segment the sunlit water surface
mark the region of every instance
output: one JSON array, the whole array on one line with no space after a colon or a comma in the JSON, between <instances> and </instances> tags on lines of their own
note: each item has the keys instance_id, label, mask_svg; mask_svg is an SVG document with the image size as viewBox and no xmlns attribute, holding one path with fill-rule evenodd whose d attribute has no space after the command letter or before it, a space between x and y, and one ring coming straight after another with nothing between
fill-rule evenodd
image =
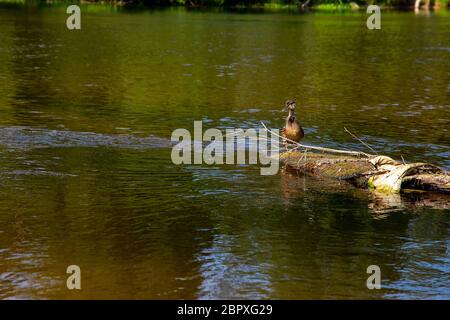
<instances>
[{"instance_id":1,"label":"sunlit water surface","mask_svg":"<svg viewBox=\"0 0 450 320\"><path fill-rule=\"evenodd\" d=\"M82 31L67 31L65 7L1 6L0 14L0 298L285 298L289 299L332 298L450 298L450 213L447 202L433 209L418 196L385 197L335 181L321 181L282 172L274 176L261 176L257 165L177 166L170 161L170 135L175 128L193 129L193 120L203 120L205 128L259 127L260 120L277 129L283 125L283 100L297 98L298 114L306 132L305 143L332 147L368 151L343 130L346 126L379 152L410 161L427 161L449 169L450 45L450 13L443 11L427 14L382 12L382 30L367 31L364 12L332 14L281 12L187 12L181 9L160 11L129 11L99 6L82 7ZM82 271L82 291L70 291L66 289L67 265L78 264ZM367 290L367 266L379 265L382 273L382 290Z\"/></svg>"}]
</instances>

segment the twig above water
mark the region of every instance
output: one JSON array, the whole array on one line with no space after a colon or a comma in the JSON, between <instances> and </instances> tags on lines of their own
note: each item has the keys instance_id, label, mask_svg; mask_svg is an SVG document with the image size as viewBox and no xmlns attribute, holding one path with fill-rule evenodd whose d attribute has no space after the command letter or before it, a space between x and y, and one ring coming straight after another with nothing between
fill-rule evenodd
<instances>
[{"instance_id":1,"label":"twig above water","mask_svg":"<svg viewBox=\"0 0 450 320\"><path fill-rule=\"evenodd\" d=\"M404 155L400 155L402 159L404 165L405 164L406 164L405 160L403 156Z\"/></svg>"},{"instance_id":2,"label":"twig above water","mask_svg":"<svg viewBox=\"0 0 450 320\"><path fill-rule=\"evenodd\" d=\"M373 155L371 155L363 152L356 151L342 150L333 149L331 148L319 147L304 145L290 139L281 136L266 127L266 126L262 121L261 123L266 131L286 141L290 142L294 144L298 147L307 149L320 151L338 154L344 154L356 156L363 156L369 158Z\"/></svg>"},{"instance_id":3,"label":"twig above water","mask_svg":"<svg viewBox=\"0 0 450 320\"><path fill-rule=\"evenodd\" d=\"M356 139L365 146L369 148L371 150L376 154L378 155L378 152L371 147L371 146L364 142L362 140L352 133L345 127L344 126L344 130L348 133L353 137Z\"/></svg>"}]
</instances>

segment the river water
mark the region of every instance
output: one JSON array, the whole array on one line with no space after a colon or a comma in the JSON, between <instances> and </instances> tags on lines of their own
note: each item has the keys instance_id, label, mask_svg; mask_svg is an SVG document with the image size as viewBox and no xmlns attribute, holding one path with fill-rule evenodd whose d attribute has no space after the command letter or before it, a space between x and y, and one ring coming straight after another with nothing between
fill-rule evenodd
<instances>
[{"instance_id":1,"label":"river water","mask_svg":"<svg viewBox=\"0 0 450 320\"><path fill-rule=\"evenodd\" d=\"M345 126L378 152L409 161L426 161L450 169L450 13L446 10L416 15L411 12L382 12L382 30L367 30L365 12L313 13L246 11L127 10L104 6L82 6L82 30L68 31L64 6L26 6L11 4L0 7L0 298L14 299L27 298L122 298L167 299L252 298L317 299L450 298L450 213L445 198L438 207L428 206L419 195L383 196L333 181L321 181L284 172L264 177L256 165L174 165L171 160L170 134L177 128L193 129L193 121L202 120L205 128L258 128L261 120L274 129L283 126L283 103L288 97L297 99L298 116L306 131L305 143L330 147L369 151L343 130ZM82 269L82 291L66 289L66 267L74 264ZM369 291L366 286L368 265L377 265L381 268L382 289Z\"/></svg>"}]
</instances>

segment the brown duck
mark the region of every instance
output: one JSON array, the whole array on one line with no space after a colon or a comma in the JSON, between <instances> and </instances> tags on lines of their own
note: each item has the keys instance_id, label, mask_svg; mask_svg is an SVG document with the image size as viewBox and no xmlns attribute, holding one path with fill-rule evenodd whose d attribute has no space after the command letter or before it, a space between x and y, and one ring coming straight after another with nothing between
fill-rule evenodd
<instances>
[{"instance_id":1,"label":"brown duck","mask_svg":"<svg viewBox=\"0 0 450 320\"><path fill-rule=\"evenodd\" d=\"M285 125L282 129L281 134L282 132L282 137L293 141L298 142L304 137L304 133L303 129L297 120L295 112L296 102L293 100L286 100L285 106L289 113L286 119ZM288 145L286 144L293 143L287 140L284 140L285 148Z\"/></svg>"}]
</instances>

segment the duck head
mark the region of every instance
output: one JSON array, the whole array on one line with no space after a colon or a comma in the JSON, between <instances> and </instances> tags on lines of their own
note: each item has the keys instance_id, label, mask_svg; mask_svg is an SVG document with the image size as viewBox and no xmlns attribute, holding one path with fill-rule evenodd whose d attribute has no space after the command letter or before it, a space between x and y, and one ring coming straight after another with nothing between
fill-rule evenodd
<instances>
[{"instance_id":1,"label":"duck head","mask_svg":"<svg viewBox=\"0 0 450 320\"><path fill-rule=\"evenodd\" d=\"M288 120L291 122L295 121L296 116L295 111L296 105L296 101L294 100L287 100L285 103L285 108L289 113L287 119Z\"/></svg>"}]
</instances>

